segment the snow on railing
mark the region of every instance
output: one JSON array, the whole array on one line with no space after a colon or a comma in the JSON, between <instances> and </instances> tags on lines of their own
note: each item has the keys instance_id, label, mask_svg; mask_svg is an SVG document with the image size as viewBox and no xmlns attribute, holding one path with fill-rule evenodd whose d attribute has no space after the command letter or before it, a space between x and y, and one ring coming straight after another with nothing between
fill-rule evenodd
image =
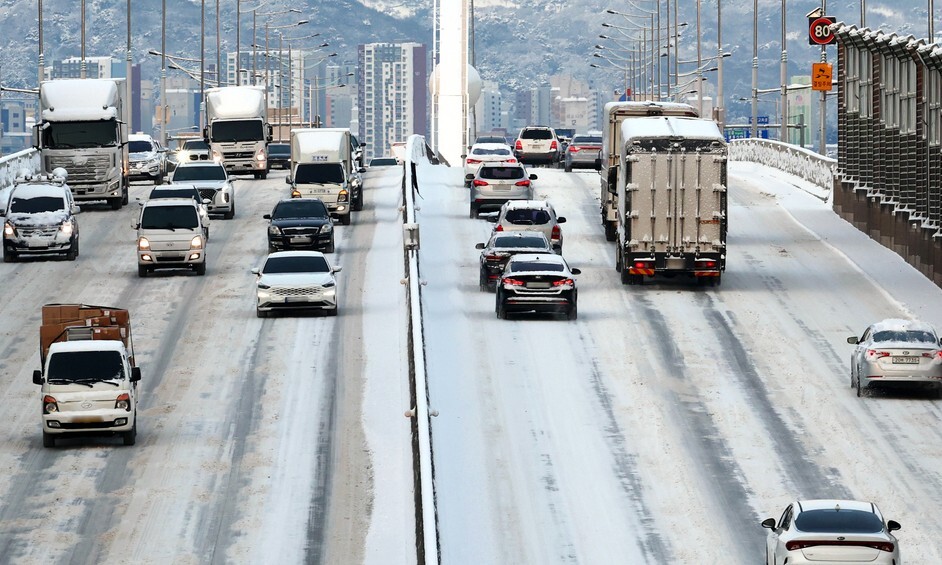
<instances>
[{"instance_id":1,"label":"snow on railing","mask_svg":"<svg viewBox=\"0 0 942 565\"><path fill-rule=\"evenodd\" d=\"M837 161L809 150L793 145L774 140L760 139L737 139L729 142L729 159L735 161L746 161L753 162L774 168L789 173L817 186L829 194L833 186L833 178L837 171Z\"/></svg>"},{"instance_id":2,"label":"snow on railing","mask_svg":"<svg viewBox=\"0 0 942 565\"><path fill-rule=\"evenodd\" d=\"M0 158L0 188L11 187L15 179L25 173L34 174L39 172L40 162L40 153L35 149L30 148Z\"/></svg>"}]
</instances>

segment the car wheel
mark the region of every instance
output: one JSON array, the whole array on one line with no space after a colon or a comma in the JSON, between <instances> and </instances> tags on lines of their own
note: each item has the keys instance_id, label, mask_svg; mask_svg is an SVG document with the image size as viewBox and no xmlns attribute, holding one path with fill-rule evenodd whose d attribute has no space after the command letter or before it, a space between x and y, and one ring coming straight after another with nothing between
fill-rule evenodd
<instances>
[{"instance_id":1,"label":"car wheel","mask_svg":"<svg viewBox=\"0 0 942 565\"><path fill-rule=\"evenodd\" d=\"M154 184L155 186L159 186L163 184L164 180L163 179L163 175L159 174L154 178Z\"/></svg>"},{"instance_id":2,"label":"car wheel","mask_svg":"<svg viewBox=\"0 0 942 565\"><path fill-rule=\"evenodd\" d=\"M856 384L856 379L855 377L853 365L851 365L850 374L850 386L852 389L855 388Z\"/></svg>"},{"instance_id":3,"label":"car wheel","mask_svg":"<svg viewBox=\"0 0 942 565\"><path fill-rule=\"evenodd\" d=\"M326 311L326 315L332 317L337 316L339 307L335 307L335 308L327 310Z\"/></svg>"},{"instance_id":4,"label":"car wheel","mask_svg":"<svg viewBox=\"0 0 942 565\"><path fill-rule=\"evenodd\" d=\"M266 171L262 171L264 172L260 173L260 178L264 180L265 179L267 179L268 172Z\"/></svg>"},{"instance_id":5,"label":"car wheel","mask_svg":"<svg viewBox=\"0 0 942 565\"><path fill-rule=\"evenodd\" d=\"M335 251L335 242L333 238L334 237L332 237L328 245L324 248L324 252L327 253L334 253Z\"/></svg>"},{"instance_id":6,"label":"car wheel","mask_svg":"<svg viewBox=\"0 0 942 565\"><path fill-rule=\"evenodd\" d=\"M198 276L204 276L206 273L206 263L204 260L204 262L197 264L195 268L195 271Z\"/></svg>"},{"instance_id":7,"label":"car wheel","mask_svg":"<svg viewBox=\"0 0 942 565\"><path fill-rule=\"evenodd\" d=\"M260 310L257 306L256 313L257 317L260 318L267 318L268 316L268 311L264 311Z\"/></svg>"},{"instance_id":8,"label":"car wheel","mask_svg":"<svg viewBox=\"0 0 942 565\"><path fill-rule=\"evenodd\" d=\"M129 188L130 182L129 180L122 190L122 196L120 202L121 205L127 205L129 201Z\"/></svg>"},{"instance_id":9,"label":"car wheel","mask_svg":"<svg viewBox=\"0 0 942 565\"><path fill-rule=\"evenodd\" d=\"M568 320L576 320L578 315L577 306L577 302L574 301L570 306L568 310L567 315Z\"/></svg>"},{"instance_id":10,"label":"car wheel","mask_svg":"<svg viewBox=\"0 0 942 565\"><path fill-rule=\"evenodd\" d=\"M131 429L121 434L122 439L125 446L131 446L135 445L136 441L136 432L137 434L136 425L136 418L134 423Z\"/></svg>"},{"instance_id":11,"label":"car wheel","mask_svg":"<svg viewBox=\"0 0 942 565\"><path fill-rule=\"evenodd\" d=\"M77 239L72 243L66 255L66 259L70 261L74 261L77 259L79 252L79 243Z\"/></svg>"},{"instance_id":12,"label":"car wheel","mask_svg":"<svg viewBox=\"0 0 942 565\"><path fill-rule=\"evenodd\" d=\"M146 277L148 275L148 271L149 271L148 267L144 265L138 265L138 276L142 278Z\"/></svg>"},{"instance_id":13,"label":"car wheel","mask_svg":"<svg viewBox=\"0 0 942 565\"><path fill-rule=\"evenodd\" d=\"M567 164L567 165L564 166L564 171L567 173L571 173L572 171L572 166Z\"/></svg>"},{"instance_id":14,"label":"car wheel","mask_svg":"<svg viewBox=\"0 0 942 565\"><path fill-rule=\"evenodd\" d=\"M42 436L43 447L48 448L55 447L56 443L56 439L55 435L44 432L43 431Z\"/></svg>"},{"instance_id":15,"label":"car wheel","mask_svg":"<svg viewBox=\"0 0 942 565\"><path fill-rule=\"evenodd\" d=\"M481 269L479 273L479 291L488 291L489 289L487 278L487 274L485 269Z\"/></svg>"},{"instance_id":16,"label":"car wheel","mask_svg":"<svg viewBox=\"0 0 942 565\"><path fill-rule=\"evenodd\" d=\"M469 208L469 217L473 219L477 217L478 213L478 208L473 205L472 204Z\"/></svg>"},{"instance_id":17,"label":"car wheel","mask_svg":"<svg viewBox=\"0 0 942 565\"><path fill-rule=\"evenodd\" d=\"M617 234L615 224L606 220L603 220L605 235L607 241L615 241Z\"/></svg>"},{"instance_id":18,"label":"car wheel","mask_svg":"<svg viewBox=\"0 0 942 565\"><path fill-rule=\"evenodd\" d=\"M110 206L112 210L118 210L122 208L123 202L122 197L113 198L108 200Z\"/></svg>"},{"instance_id":19,"label":"car wheel","mask_svg":"<svg viewBox=\"0 0 942 565\"><path fill-rule=\"evenodd\" d=\"M233 203L229 211L225 212L223 217L225 218L223 219L229 220L233 219L235 215L235 207L234 203Z\"/></svg>"},{"instance_id":20,"label":"car wheel","mask_svg":"<svg viewBox=\"0 0 942 565\"><path fill-rule=\"evenodd\" d=\"M353 205L353 211L362 211L363 207L363 197L361 191L354 200Z\"/></svg>"},{"instance_id":21,"label":"car wheel","mask_svg":"<svg viewBox=\"0 0 942 565\"><path fill-rule=\"evenodd\" d=\"M502 297L498 294L497 301L496 314L498 319L504 319L504 320L508 319L508 314Z\"/></svg>"},{"instance_id":22,"label":"car wheel","mask_svg":"<svg viewBox=\"0 0 942 565\"><path fill-rule=\"evenodd\" d=\"M861 381L858 375L856 382L856 393L857 397L862 397L867 396L867 389L861 385Z\"/></svg>"},{"instance_id":23,"label":"car wheel","mask_svg":"<svg viewBox=\"0 0 942 565\"><path fill-rule=\"evenodd\" d=\"M345 214L340 217L340 221L341 225L348 226L351 222L351 218L349 213Z\"/></svg>"},{"instance_id":24,"label":"car wheel","mask_svg":"<svg viewBox=\"0 0 942 565\"><path fill-rule=\"evenodd\" d=\"M11 263L16 261L17 257L16 252L11 249L5 249L3 255L3 259L5 263Z\"/></svg>"}]
</instances>

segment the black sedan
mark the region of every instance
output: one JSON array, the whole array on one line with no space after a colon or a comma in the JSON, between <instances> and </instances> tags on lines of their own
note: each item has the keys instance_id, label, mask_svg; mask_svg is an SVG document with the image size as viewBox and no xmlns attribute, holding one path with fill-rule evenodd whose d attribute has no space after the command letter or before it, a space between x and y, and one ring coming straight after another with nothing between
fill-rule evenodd
<instances>
[{"instance_id":1,"label":"black sedan","mask_svg":"<svg viewBox=\"0 0 942 565\"><path fill-rule=\"evenodd\" d=\"M290 145L286 143L272 143L268 145L268 165L270 169L288 169L290 165Z\"/></svg>"},{"instance_id":2,"label":"black sedan","mask_svg":"<svg viewBox=\"0 0 942 565\"><path fill-rule=\"evenodd\" d=\"M561 255L548 254L518 254L511 257L497 284L496 305L497 318L507 319L510 313L542 313L565 314L570 321L577 317L577 291L574 276L580 274L580 269L571 269Z\"/></svg>"},{"instance_id":3,"label":"black sedan","mask_svg":"<svg viewBox=\"0 0 942 565\"><path fill-rule=\"evenodd\" d=\"M263 216L269 220L268 234L269 252L282 250L307 249L320 250L329 254L335 251L333 225L326 206L319 198L291 198L279 200L271 213Z\"/></svg>"},{"instance_id":4,"label":"black sedan","mask_svg":"<svg viewBox=\"0 0 942 565\"><path fill-rule=\"evenodd\" d=\"M482 250L480 257L479 282L479 288L483 291L491 291L495 290L497 282L511 256L521 253L554 253L553 248L542 232L528 231L506 232L498 232L494 231L487 243L478 243L475 248Z\"/></svg>"}]
</instances>

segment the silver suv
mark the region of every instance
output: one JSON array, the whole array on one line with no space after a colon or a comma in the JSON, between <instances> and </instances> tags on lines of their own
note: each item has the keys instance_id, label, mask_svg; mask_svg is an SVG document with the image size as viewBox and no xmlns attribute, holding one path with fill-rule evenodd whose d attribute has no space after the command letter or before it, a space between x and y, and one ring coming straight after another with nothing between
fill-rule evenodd
<instances>
[{"instance_id":1,"label":"silver suv","mask_svg":"<svg viewBox=\"0 0 942 565\"><path fill-rule=\"evenodd\" d=\"M167 157L166 150L155 140L150 135L138 133L129 135L129 180L150 180L157 185L162 184L167 171Z\"/></svg>"},{"instance_id":2,"label":"silver suv","mask_svg":"<svg viewBox=\"0 0 942 565\"><path fill-rule=\"evenodd\" d=\"M542 233L551 244L554 251L558 254L562 253L563 235L560 224L567 222L565 217L558 216L553 206L547 200L517 200L506 202L501 208L499 214L493 220L496 224L494 228L495 232L533 231Z\"/></svg>"},{"instance_id":3,"label":"silver suv","mask_svg":"<svg viewBox=\"0 0 942 565\"><path fill-rule=\"evenodd\" d=\"M471 218L477 217L479 211L486 208L493 209L498 208L506 202L512 200L529 200L533 198L533 190L532 181L537 179L537 175L528 173L525 167L518 163L517 164L483 165L478 169L477 173L467 175L466 179L470 184L470 197L469 214Z\"/></svg>"},{"instance_id":4,"label":"silver suv","mask_svg":"<svg viewBox=\"0 0 942 565\"><path fill-rule=\"evenodd\" d=\"M70 261L75 260L79 253L79 228L75 216L79 211L73 200L73 196L63 172L63 176L49 177L38 176L26 179L19 179L10 192L3 231L3 262L12 262L23 256L63 255Z\"/></svg>"},{"instance_id":5,"label":"silver suv","mask_svg":"<svg viewBox=\"0 0 942 565\"><path fill-rule=\"evenodd\" d=\"M520 162L526 164L536 164L555 165L560 161L560 142L554 129L549 127L539 126L529 126L521 129L514 146L514 154Z\"/></svg>"},{"instance_id":6,"label":"silver suv","mask_svg":"<svg viewBox=\"0 0 942 565\"><path fill-rule=\"evenodd\" d=\"M138 264L138 276L144 277L157 268L192 269L199 275L206 275L206 238L201 215L196 202L191 198L168 198L147 201L143 204L139 218L132 223L132 227L138 230L137 246Z\"/></svg>"}]
</instances>

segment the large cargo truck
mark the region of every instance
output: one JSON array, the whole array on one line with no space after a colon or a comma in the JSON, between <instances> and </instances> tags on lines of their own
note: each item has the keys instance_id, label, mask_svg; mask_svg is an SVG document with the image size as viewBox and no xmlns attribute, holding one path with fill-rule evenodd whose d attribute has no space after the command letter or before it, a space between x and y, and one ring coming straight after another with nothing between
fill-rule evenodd
<instances>
[{"instance_id":1,"label":"large cargo truck","mask_svg":"<svg viewBox=\"0 0 942 565\"><path fill-rule=\"evenodd\" d=\"M292 129L290 140L291 161L289 174L285 181L292 186L292 197L306 197L319 198L324 202L332 216L337 218L342 225L349 225L351 221L350 211L352 206L351 167L353 160L349 130L314 128Z\"/></svg>"},{"instance_id":2,"label":"large cargo truck","mask_svg":"<svg viewBox=\"0 0 942 565\"><path fill-rule=\"evenodd\" d=\"M41 82L39 92L39 120L35 128L34 145L40 152L42 173L51 174L56 168L63 168L68 172L69 185L76 201L106 201L114 209L119 209L128 202L129 173L128 134L128 109L123 99L124 88L123 80L103 79L61 79Z\"/></svg>"},{"instance_id":3,"label":"large cargo truck","mask_svg":"<svg viewBox=\"0 0 942 565\"><path fill-rule=\"evenodd\" d=\"M616 193L618 200L615 265L623 284L640 284L649 276L687 276L702 284L719 285L726 261L727 209L727 143L713 120L683 117L646 117L623 121L619 131L619 162L616 179Z\"/></svg>"},{"instance_id":4,"label":"large cargo truck","mask_svg":"<svg viewBox=\"0 0 942 565\"><path fill-rule=\"evenodd\" d=\"M265 89L260 86L242 85L206 89L205 96L206 126L203 133L204 140L209 144L211 157L222 162L229 174L251 174L256 178L266 179L268 172L268 143L272 141L272 126L268 123L267 112L267 98Z\"/></svg>"},{"instance_id":5,"label":"large cargo truck","mask_svg":"<svg viewBox=\"0 0 942 565\"><path fill-rule=\"evenodd\" d=\"M616 189L616 178L620 151L619 142L619 130L622 123L626 118L657 116L676 116L699 117L697 110L688 104L668 102L640 101L616 101L605 104L603 111L604 121L602 147L600 153L600 161L597 167L600 172L601 189L600 193L601 209L601 218L607 241L614 241L616 232L618 203Z\"/></svg>"},{"instance_id":6,"label":"large cargo truck","mask_svg":"<svg viewBox=\"0 0 942 565\"><path fill-rule=\"evenodd\" d=\"M81 304L48 304L42 307L42 324L40 328L40 354L42 369L34 371L33 382L41 387L41 405L43 446L54 447L57 439L77 435L115 435L121 437L125 446L136 442L137 385L142 375L134 357L129 311L125 309Z\"/></svg>"}]
</instances>

